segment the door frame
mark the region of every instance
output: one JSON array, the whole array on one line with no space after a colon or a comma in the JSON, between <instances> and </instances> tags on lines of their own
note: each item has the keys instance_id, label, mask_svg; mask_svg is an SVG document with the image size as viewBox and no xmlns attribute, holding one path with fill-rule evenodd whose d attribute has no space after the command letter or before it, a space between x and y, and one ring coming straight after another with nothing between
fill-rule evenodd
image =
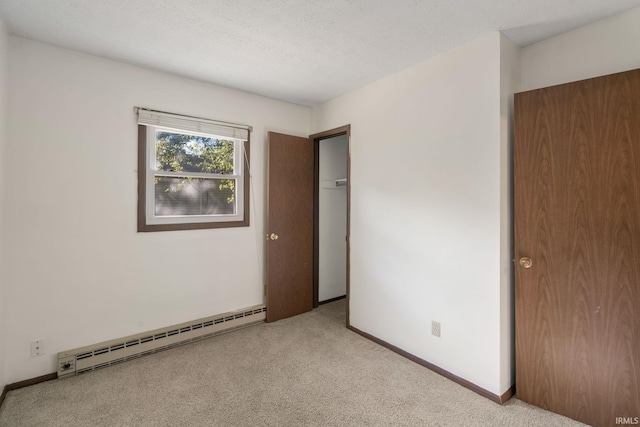
<instances>
[{"instance_id":1,"label":"door frame","mask_svg":"<svg viewBox=\"0 0 640 427\"><path fill-rule=\"evenodd\" d=\"M321 141L339 136L346 135L347 151L347 195L346 248L346 286L347 314L346 318L347 326L349 326L350 263L350 212L351 190L351 161L350 136L351 124L342 126L308 136L314 145L314 204L313 233L314 237L313 248L313 308L319 307L319 285L318 281L319 275L319 184L319 148Z\"/></svg>"}]
</instances>

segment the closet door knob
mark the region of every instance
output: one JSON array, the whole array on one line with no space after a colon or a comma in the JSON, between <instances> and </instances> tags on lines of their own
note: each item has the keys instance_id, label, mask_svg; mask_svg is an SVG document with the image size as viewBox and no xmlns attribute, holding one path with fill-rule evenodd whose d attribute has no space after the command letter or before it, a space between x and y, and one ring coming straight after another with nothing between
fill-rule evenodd
<instances>
[{"instance_id":1,"label":"closet door knob","mask_svg":"<svg viewBox=\"0 0 640 427\"><path fill-rule=\"evenodd\" d=\"M531 268L533 263L531 258L527 257L521 257L519 261L520 266L526 269L527 269Z\"/></svg>"}]
</instances>

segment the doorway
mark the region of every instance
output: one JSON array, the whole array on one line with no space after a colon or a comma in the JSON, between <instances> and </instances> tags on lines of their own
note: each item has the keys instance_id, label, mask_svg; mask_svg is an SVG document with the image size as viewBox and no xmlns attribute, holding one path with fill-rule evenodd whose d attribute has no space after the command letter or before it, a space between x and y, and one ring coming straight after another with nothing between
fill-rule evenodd
<instances>
[{"instance_id":1,"label":"doorway","mask_svg":"<svg viewBox=\"0 0 640 427\"><path fill-rule=\"evenodd\" d=\"M313 308L317 307L321 304L348 297L349 271L349 237L350 163L349 151L350 125L341 127L309 136L314 146L314 268L313 291Z\"/></svg>"},{"instance_id":2,"label":"doorway","mask_svg":"<svg viewBox=\"0 0 640 427\"><path fill-rule=\"evenodd\" d=\"M333 181L336 188L330 191L341 191L346 199L343 205L343 222L346 232L342 231L338 240L342 240L344 262L338 274L344 277L342 284L347 301L346 323L349 327L349 216L350 172L349 147L350 125L312 135L307 138L269 132L267 144L267 212L266 247L266 287L267 323L310 311L319 305L320 291L319 285L320 271L320 194L321 190L320 169L320 146L339 145L340 139L344 141L346 148L342 163L346 163L346 176L338 175L324 181ZM333 292L330 287L323 290L323 303L337 297L326 297ZM322 276L329 281L334 274ZM324 142L340 136L334 142Z\"/></svg>"},{"instance_id":3,"label":"doorway","mask_svg":"<svg viewBox=\"0 0 640 427\"><path fill-rule=\"evenodd\" d=\"M346 297L346 267L347 179L347 138L344 134L317 141L318 148L316 156L317 166L317 212L316 225L317 231L316 248L318 256L317 279L317 295L314 294L314 300L319 304L330 302Z\"/></svg>"}]
</instances>

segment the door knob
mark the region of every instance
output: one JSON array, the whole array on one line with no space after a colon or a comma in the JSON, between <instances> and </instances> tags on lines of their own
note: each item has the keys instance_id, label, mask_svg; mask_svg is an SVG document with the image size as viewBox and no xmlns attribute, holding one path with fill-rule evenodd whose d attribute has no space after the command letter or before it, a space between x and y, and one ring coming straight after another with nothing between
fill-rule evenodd
<instances>
[{"instance_id":1,"label":"door knob","mask_svg":"<svg viewBox=\"0 0 640 427\"><path fill-rule=\"evenodd\" d=\"M521 257L519 261L520 266L526 269L527 269L531 268L533 263L531 258L527 257Z\"/></svg>"},{"instance_id":2,"label":"door knob","mask_svg":"<svg viewBox=\"0 0 640 427\"><path fill-rule=\"evenodd\" d=\"M274 233L269 234L271 235L267 234L267 240L276 240L278 239L278 235Z\"/></svg>"}]
</instances>

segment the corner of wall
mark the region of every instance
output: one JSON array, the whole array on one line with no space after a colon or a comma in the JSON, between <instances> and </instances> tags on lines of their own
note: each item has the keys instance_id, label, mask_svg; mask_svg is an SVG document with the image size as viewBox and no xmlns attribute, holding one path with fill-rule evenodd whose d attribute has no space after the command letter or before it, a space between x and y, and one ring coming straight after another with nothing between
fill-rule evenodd
<instances>
[{"instance_id":1,"label":"corner of wall","mask_svg":"<svg viewBox=\"0 0 640 427\"><path fill-rule=\"evenodd\" d=\"M515 382L515 333L514 308L515 300L514 295L515 275L513 262L514 252L513 209L513 143L514 139L513 124L513 95L518 90L520 83L521 48L501 33L500 44L500 100L501 122L500 162L501 172L500 185L501 199L500 216L501 232L500 257L501 261L500 306L501 343L500 354L500 383L501 391L508 391Z\"/></svg>"},{"instance_id":2,"label":"corner of wall","mask_svg":"<svg viewBox=\"0 0 640 427\"><path fill-rule=\"evenodd\" d=\"M4 243L5 215L4 216L5 206L4 200L5 193L4 189L5 183L4 175L6 168L4 167L7 138L7 112L8 96L7 92L8 86L9 34L0 15L0 392L6 384L6 357L5 353L6 345L6 309L7 305L6 292L6 278L4 275L5 269L3 268L5 253Z\"/></svg>"}]
</instances>

